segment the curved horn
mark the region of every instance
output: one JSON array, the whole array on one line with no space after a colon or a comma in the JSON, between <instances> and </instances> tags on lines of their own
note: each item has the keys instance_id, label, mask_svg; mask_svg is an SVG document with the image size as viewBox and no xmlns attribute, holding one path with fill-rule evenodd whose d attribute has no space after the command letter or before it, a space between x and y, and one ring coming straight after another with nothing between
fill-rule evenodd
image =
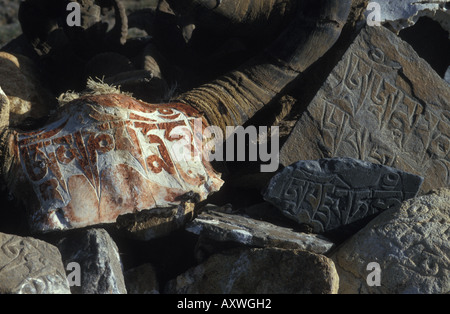
<instances>
[{"instance_id":1,"label":"curved horn","mask_svg":"<svg viewBox=\"0 0 450 314\"><path fill-rule=\"evenodd\" d=\"M128 18L126 13L126 9L120 0L111 0L113 8L114 6L115 16L115 24L113 28L109 33L108 36L110 36L114 42L118 42L122 45L126 44L128 33Z\"/></svg>"},{"instance_id":2,"label":"curved horn","mask_svg":"<svg viewBox=\"0 0 450 314\"><path fill-rule=\"evenodd\" d=\"M227 125L232 126L242 125L258 111L273 100L284 88L328 51L336 42L347 19L351 5L351 0L305 0L298 1L295 16L291 23L272 45L263 53L242 67L223 76L210 83L183 94L176 100L190 105L204 113L209 122L225 130ZM258 1L250 1L256 6Z\"/></svg>"},{"instance_id":3,"label":"curved horn","mask_svg":"<svg viewBox=\"0 0 450 314\"><path fill-rule=\"evenodd\" d=\"M13 163L14 157L11 147L12 147L11 143L13 138L13 133L9 127L10 109L10 103L8 98L0 86L0 180L3 184L9 182L9 177L10 169Z\"/></svg>"}]
</instances>

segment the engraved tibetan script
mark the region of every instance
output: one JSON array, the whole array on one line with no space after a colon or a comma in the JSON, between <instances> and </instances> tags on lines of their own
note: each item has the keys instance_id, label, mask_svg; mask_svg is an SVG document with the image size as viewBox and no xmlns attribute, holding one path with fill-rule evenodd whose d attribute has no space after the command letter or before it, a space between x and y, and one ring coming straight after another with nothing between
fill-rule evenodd
<instances>
[{"instance_id":1,"label":"engraved tibetan script","mask_svg":"<svg viewBox=\"0 0 450 314\"><path fill-rule=\"evenodd\" d=\"M379 27L369 27L363 30L331 74L308 108L308 113L301 118L281 152L280 159L284 165L288 166L300 159L313 159L337 157L350 157L397 168L425 177L423 188L424 192L437 188L450 186L450 90L447 83L438 76L425 61L419 58L412 48L387 30Z\"/></svg>"},{"instance_id":2,"label":"engraved tibetan script","mask_svg":"<svg viewBox=\"0 0 450 314\"><path fill-rule=\"evenodd\" d=\"M316 233L334 230L343 226L353 223L391 208L399 208L403 201L416 196L423 181L423 178L388 167L348 158L336 158L313 161L302 161L286 168L272 179L265 193L264 198L276 206L288 217L301 224L311 225Z\"/></svg>"},{"instance_id":3,"label":"engraved tibetan script","mask_svg":"<svg viewBox=\"0 0 450 314\"><path fill-rule=\"evenodd\" d=\"M35 239L0 233L0 294L68 294L70 291L60 253L56 247L45 242Z\"/></svg>"},{"instance_id":4,"label":"engraved tibetan script","mask_svg":"<svg viewBox=\"0 0 450 314\"><path fill-rule=\"evenodd\" d=\"M157 207L171 206L178 203L177 198L189 192L197 193L203 200L210 192L218 190L222 182L218 176L204 159L201 150L201 138L204 122L200 115L187 106L179 104L163 105L152 105L143 103L123 95L88 96L69 104L60 113L53 123L41 130L29 133L21 133L16 136L17 149L24 176L31 185L36 195L37 203L30 197L31 219L32 227L41 231L81 227L98 223L113 223L119 215Z\"/></svg>"}]
</instances>

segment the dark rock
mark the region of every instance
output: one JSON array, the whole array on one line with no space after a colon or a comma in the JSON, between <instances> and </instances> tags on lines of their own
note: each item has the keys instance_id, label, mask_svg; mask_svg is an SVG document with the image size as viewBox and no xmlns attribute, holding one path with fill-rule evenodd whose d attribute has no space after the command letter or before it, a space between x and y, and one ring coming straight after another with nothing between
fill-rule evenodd
<instances>
[{"instance_id":1,"label":"dark rock","mask_svg":"<svg viewBox=\"0 0 450 314\"><path fill-rule=\"evenodd\" d=\"M271 249L234 249L221 254L214 255L202 264L189 270L175 279L167 283L165 292L171 294L308 294L326 294L337 293L339 279L333 262L325 256L299 250Z\"/></svg>"},{"instance_id":2,"label":"dark rock","mask_svg":"<svg viewBox=\"0 0 450 314\"><path fill-rule=\"evenodd\" d=\"M450 290L450 278L449 274L450 264L450 189L441 189L424 196L406 201L399 210L389 210L381 214L341 246L331 257L335 263L340 279L339 293L346 294L448 294ZM369 274L368 265L375 262L379 267L379 285L368 285L367 279Z\"/></svg>"},{"instance_id":3,"label":"dark rock","mask_svg":"<svg viewBox=\"0 0 450 314\"><path fill-rule=\"evenodd\" d=\"M125 281L128 294L159 294L159 283L157 279L157 274L155 268L151 264L147 263L139 266L135 268L129 270L124 273Z\"/></svg>"},{"instance_id":4,"label":"dark rock","mask_svg":"<svg viewBox=\"0 0 450 314\"><path fill-rule=\"evenodd\" d=\"M81 284L78 288L75 284L71 289L73 294L127 294L126 290L119 251L114 241L104 229L88 229L73 233L62 239L58 244L65 265L74 262L80 264Z\"/></svg>"},{"instance_id":5,"label":"dark rock","mask_svg":"<svg viewBox=\"0 0 450 314\"><path fill-rule=\"evenodd\" d=\"M316 233L338 229L343 226L352 224L391 208L399 208L403 201L415 197L421 186L423 178L388 167L348 158L337 158L314 161L301 161L285 169L273 178L264 194L264 198L279 208L283 214L301 224L309 224Z\"/></svg>"}]
</instances>

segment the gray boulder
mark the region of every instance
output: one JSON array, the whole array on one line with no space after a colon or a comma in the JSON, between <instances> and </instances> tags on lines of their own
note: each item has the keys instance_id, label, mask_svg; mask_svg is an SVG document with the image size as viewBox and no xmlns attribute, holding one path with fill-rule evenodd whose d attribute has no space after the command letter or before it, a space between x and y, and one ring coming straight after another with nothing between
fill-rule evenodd
<instances>
[{"instance_id":1,"label":"gray boulder","mask_svg":"<svg viewBox=\"0 0 450 314\"><path fill-rule=\"evenodd\" d=\"M127 294L123 273L121 261L118 248L114 241L104 229L89 229L73 233L62 239L58 244L65 265L75 262L80 265L80 274L81 278L79 286L75 285L71 287L72 293L77 294Z\"/></svg>"},{"instance_id":2,"label":"gray boulder","mask_svg":"<svg viewBox=\"0 0 450 314\"><path fill-rule=\"evenodd\" d=\"M358 293L407 294L445 294L450 292L450 189L442 189L431 194L407 201L402 206L400 210L389 210L381 214L368 225L345 243L333 254L332 258L335 262L340 278L340 286L339 293L350 294ZM379 285L372 285L375 268L367 270L370 263L378 263Z\"/></svg>"},{"instance_id":3,"label":"gray boulder","mask_svg":"<svg viewBox=\"0 0 450 314\"><path fill-rule=\"evenodd\" d=\"M201 214L193 221L187 225L186 230L198 235L217 241L222 242L230 241L245 245L256 247L273 247L289 249L300 249L310 251L315 253L324 254L330 250L335 244L326 239L317 235L296 232L291 229L275 225L268 222L262 221L239 215L210 211Z\"/></svg>"}]
</instances>

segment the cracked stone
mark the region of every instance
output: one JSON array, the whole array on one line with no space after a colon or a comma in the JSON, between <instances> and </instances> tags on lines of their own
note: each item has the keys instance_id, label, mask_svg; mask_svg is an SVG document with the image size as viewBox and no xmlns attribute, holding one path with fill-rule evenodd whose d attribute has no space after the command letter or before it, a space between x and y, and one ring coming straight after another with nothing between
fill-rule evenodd
<instances>
[{"instance_id":1,"label":"cracked stone","mask_svg":"<svg viewBox=\"0 0 450 314\"><path fill-rule=\"evenodd\" d=\"M210 211L201 214L186 226L186 230L193 233L216 241L223 242L230 241L245 245L256 247L273 247L289 249L300 249L322 254L327 253L334 245L331 241L319 236L310 234L296 232L291 229L274 225L270 223L253 219L245 216Z\"/></svg>"}]
</instances>

